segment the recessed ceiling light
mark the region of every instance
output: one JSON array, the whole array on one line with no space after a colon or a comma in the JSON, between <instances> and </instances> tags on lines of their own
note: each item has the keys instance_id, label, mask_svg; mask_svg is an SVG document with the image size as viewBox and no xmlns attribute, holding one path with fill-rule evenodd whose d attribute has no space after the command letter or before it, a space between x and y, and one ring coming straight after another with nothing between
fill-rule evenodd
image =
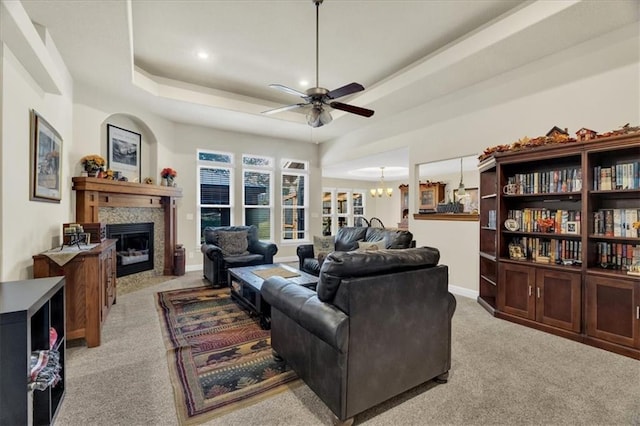
<instances>
[{"instance_id":1,"label":"recessed ceiling light","mask_svg":"<svg viewBox=\"0 0 640 426\"><path fill-rule=\"evenodd\" d=\"M198 58L203 59L207 59L209 58L209 54L207 52L203 51L198 51L197 54Z\"/></svg>"},{"instance_id":2,"label":"recessed ceiling light","mask_svg":"<svg viewBox=\"0 0 640 426\"><path fill-rule=\"evenodd\" d=\"M300 80L299 83L300 86L302 87L306 87L310 84L309 83L307 80Z\"/></svg>"}]
</instances>

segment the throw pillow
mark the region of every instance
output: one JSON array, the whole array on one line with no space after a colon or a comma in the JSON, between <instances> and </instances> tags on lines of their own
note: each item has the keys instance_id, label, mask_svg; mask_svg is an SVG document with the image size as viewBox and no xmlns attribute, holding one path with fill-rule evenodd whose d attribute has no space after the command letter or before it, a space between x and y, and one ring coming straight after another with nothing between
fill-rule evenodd
<instances>
[{"instance_id":1,"label":"throw pillow","mask_svg":"<svg viewBox=\"0 0 640 426\"><path fill-rule=\"evenodd\" d=\"M249 253L247 250L248 246L247 231L218 231L218 244L224 256L232 256L245 255Z\"/></svg>"},{"instance_id":2,"label":"throw pillow","mask_svg":"<svg viewBox=\"0 0 640 426\"><path fill-rule=\"evenodd\" d=\"M335 236L313 236L313 245L314 253L316 256L321 253L329 253L335 251Z\"/></svg>"},{"instance_id":3,"label":"throw pillow","mask_svg":"<svg viewBox=\"0 0 640 426\"><path fill-rule=\"evenodd\" d=\"M386 249L386 239L383 239L378 241L372 242L367 242L359 241L358 244L358 251L366 251L379 250Z\"/></svg>"}]
</instances>

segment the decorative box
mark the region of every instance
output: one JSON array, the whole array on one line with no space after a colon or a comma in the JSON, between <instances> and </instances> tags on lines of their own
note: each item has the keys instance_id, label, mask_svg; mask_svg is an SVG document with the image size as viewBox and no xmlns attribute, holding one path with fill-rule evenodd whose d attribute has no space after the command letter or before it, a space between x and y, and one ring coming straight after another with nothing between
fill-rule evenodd
<instances>
[{"instance_id":1,"label":"decorative box","mask_svg":"<svg viewBox=\"0 0 640 426\"><path fill-rule=\"evenodd\" d=\"M75 225L79 225L83 228L84 232L90 234L90 239L89 243L99 243L104 241L107 237L106 230L106 224L99 222L95 223L75 223ZM63 244L69 244L70 240L70 235L65 235L64 230L74 224L69 223L65 223L63 226Z\"/></svg>"}]
</instances>

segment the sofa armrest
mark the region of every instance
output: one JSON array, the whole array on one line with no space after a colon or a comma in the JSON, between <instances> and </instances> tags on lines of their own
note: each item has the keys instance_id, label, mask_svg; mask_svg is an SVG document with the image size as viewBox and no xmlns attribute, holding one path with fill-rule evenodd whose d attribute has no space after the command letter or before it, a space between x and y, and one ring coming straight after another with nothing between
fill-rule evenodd
<instances>
[{"instance_id":1,"label":"sofa armrest","mask_svg":"<svg viewBox=\"0 0 640 426\"><path fill-rule=\"evenodd\" d=\"M288 281L281 277L276 276L266 279L261 288L261 293L265 301L269 303L273 309L277 309L290 319L323 341L342 353L346 353L348 346L348 316L334 306L320 301L314 291ZM272 323L272 327L277 325Z\"/></svg>"},{"instance_id":2,"label":"sofa armrest","mask_svg":"<svg viewBox=\"0 0 640 426\"><path fill-rule=\"evenodd\" d=\"M222 252L221 248L213 244L208 244L206 243L201 245L201 252L206 255L209 259L214 259L219 256L222 256Z\"/></svg>"},{"instance_id":3,"label":"sofa armrest","mask_svg":"<svg viewBox=\"0 0 640 426\"><path fill-rule=\"evenodd\" d=\"M306 244L302 245L298 245L296 252L299 259L299 270L303 270L303 267L304 259L310 258L314 258L314 252L313 245L311 244Z\"/></svg>"},{"instance_id":4,"label":"sofa armrest","mask_svg":"<svg viewBox=\"0 0 640 426\"><path fill-rule=\"evenodd\" d=\"M247 248L251 253L255 253L260 254L264 256L265 264L269 264L273 263L273 256L277 253L278 249L277 245L273 243L261 241L255 241Z\"/></svg>"}]
</instances>

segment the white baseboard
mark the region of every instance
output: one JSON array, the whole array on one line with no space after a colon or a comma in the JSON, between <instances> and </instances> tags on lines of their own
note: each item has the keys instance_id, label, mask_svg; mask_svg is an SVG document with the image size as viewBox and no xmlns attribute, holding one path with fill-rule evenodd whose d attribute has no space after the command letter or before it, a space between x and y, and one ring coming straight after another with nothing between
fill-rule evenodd
<instances>
[{"instance_id":1,"label":"white baseboard","mask_svg":"<svg viewBox=\"0 0 640 426\"><path fill-rule=\"evenodd\" d=\"M479 294L478 291L472 290L462 287L451 285L449 285L448 288L451 293L455 295L458 295L476 300Z\"/></svg>"}]
</instances>

